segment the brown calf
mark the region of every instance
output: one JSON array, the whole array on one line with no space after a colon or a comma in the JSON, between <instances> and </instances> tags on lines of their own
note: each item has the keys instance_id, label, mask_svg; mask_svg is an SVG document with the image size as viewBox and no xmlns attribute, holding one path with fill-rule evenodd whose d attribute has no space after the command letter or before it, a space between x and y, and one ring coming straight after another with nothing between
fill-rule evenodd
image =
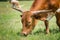
<instances>
[{"instance_id":1,"label":"brown calf","mask_svg":"<svg viewBox=\"0 0 60 40\"><path fill-rule=\"evenodd\" d=\"M15 7L20 8L19 1L15 0L10 0L10 4L11 3L13 8L17 8Z\"/></svg>"},{"instance_id":2,"label":"brown calf","mask_svg":"<svg viewBox=\"0 0 60 40\"><path fill-rule=\"evenodd\" d=\"M30 9L30 11L22 11L23 15L22 13L22 23L23 27L22 30L22 34L26 35L30 33L34 28L37 22L37 20L40 20L44 21L46 28L46 33L49 33L48 22L48 20L50 20L52 16L53 18L54 13L55 15L57 20L56 21L56 22L60 29L60 17L59 19L60 15L60 8L59 10L60 4L60 0L34 0L34 1ZM18 10L21 12L21 9L15 8L13 9ZM56 12L56 10L57 10L57 11Z\"/></svg>"}]
</instances>

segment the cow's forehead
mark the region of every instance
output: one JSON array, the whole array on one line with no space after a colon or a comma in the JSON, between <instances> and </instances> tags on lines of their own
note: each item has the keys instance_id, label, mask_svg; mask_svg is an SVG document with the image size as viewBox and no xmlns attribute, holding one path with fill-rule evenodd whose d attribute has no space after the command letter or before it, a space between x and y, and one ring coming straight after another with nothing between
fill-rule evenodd
<instances>
[{"instance_id":1,"label":"cow's forehead","mask_svg":"<svg viewBox=\"0 0 60 40\"><path fill-rule=\"evenodd\" d=\"M29 17L33 14L29 11L27 11L23 13L23 17Z\"/></svg>"},{"instance_id":2,"label":"cow's forehead","mask_svg":"<svg viewBox=\"0 0 60 40\"><path fill-rule=\"evenodd\" d=\"M22 19L25 20L30 18L31 16L31 12L29 11L27 11L23 13Z\"/></svg>"}]
</instances>

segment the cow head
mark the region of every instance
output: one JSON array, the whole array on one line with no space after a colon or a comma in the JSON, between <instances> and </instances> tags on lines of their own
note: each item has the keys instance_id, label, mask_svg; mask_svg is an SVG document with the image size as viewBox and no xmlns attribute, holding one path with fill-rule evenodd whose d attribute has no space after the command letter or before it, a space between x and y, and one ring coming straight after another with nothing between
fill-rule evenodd
<instances>
[{"instance_id":1,"label":"cow head","mask_svg":"<svg viewBox=\"0 0 60 40\"><path fill-rule=\"evenodd\" d=\"M34 27L33 23L34 25L34 18L32 17L32 13L29 11L27 11L23 13L21 21L22 21L22 26L23 26L22 30L22 34L24 35L28 35L33 29Z\"/></svg>"}]
</instances>

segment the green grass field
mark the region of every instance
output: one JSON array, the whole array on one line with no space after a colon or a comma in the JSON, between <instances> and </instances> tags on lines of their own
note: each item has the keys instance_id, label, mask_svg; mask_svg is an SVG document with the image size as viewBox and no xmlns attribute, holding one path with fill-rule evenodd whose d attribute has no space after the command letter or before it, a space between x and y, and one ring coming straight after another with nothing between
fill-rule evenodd
<instances>
[{"instance_id":1,"label":"green grass field","mask_svg":"<svg viewBox=\"0 0 60 40\"><path fill-rule=\"evenodd\" d=\"M19 33L20 33L22 28L21 17L20 18L21 13L11 8L11 4L8 3L10 2L0 2L0 40L60 40L60 32L58 31L59 29L57 25L56 24L56 18L54 17L49 21L49 25L50 33L49 34L45 34L45 26L43 22L44 21L38 21L38 22L35 28L32 32L32 34L30 34L26 37L20 35ZM20 5L24 5L22 8L25 10L29 10L30 7L32 3L32 1L20 1Z\"/></svg>"}]
</instances>

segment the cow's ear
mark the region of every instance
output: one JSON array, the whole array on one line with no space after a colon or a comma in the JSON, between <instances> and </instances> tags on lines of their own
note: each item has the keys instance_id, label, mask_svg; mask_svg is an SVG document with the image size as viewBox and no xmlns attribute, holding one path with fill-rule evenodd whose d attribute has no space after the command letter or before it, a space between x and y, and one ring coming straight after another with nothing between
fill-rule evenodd
<instances>
[{"instance_id":1,"label":"cow's ear","mask_svg":"<svg viewBox=\"0 0 60 40\"><path fill-rule=\"evenodd\" d=\"M19 16L22 17L22 15Z\"/></svg>"},{"instance_id":2,"label":"cow's ear","mask_svg":"<svg viewBox=\"0 0 60 40\"><path fill-rule=\"evenodd\" d=\"M37 14L33 14L35 15L32 15L32 18L38 19L40 16L37 16Z\"/></svg>"}]
</instances>

